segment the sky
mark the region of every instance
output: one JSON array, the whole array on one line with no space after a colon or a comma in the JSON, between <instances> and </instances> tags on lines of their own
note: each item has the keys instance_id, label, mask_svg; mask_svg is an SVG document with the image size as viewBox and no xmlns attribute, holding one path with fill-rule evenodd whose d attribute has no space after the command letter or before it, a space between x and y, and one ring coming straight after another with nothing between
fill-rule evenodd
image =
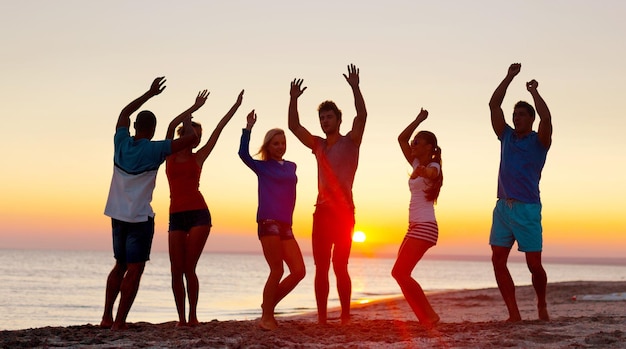
<instances>
[{"instance_id":1,"label":"sky","mask_svg":"<svg viewBox=\"0 0 626 349\"><path fill-rule=\"evenodd\" d=\"M353 253L376 256L395 253L407 229L409 192L407 182L410 171L395 138L423 107L431 113L420 128L435 132L442 150L444 182L436 209L440 230L439 242L430 254L489 256L488 237L495 198L500 145L490 125L488 100L512 63L521 62L521 71L509 88L502 107L510 124L514 102L532 99L523 83L535 78L553 116L553 141L540 183L543 208L544 256L585 257L623 257L626 244L626 154L624 103L626 92L626 25L623 20L626 1L554 1L296 1L79 1L0 1L0 44L2 48L0 116L5 129L0 145L5 152L0 179L0 248L111 250L110 219L103 214L113 168L113 134L120 109L147 90L155 76L166 76L166 90L142 106L158 115L156 139L164 138L169 120L192 105L199 90L211 91L205 106L193 115L208 135L244 89L243 104L227 126L205 164L200 186L213 216L213 227L205 251L261 252L256 233L257 178L237 157L238 142L247 112L255 108L259 118L252 134L251 149L258 148L267 129L278 127L287 130L287 159L297 163L298 187L293 230L304 252L310 251L311 222L317 190L315 157L286 128L290 81L301 77L307 89L299 100L300 121L313 134L321 135L316 108L322 100L333 99L344 112L343 134L348 132L355 111L351 90L343 76L351 62L360 69L361 88L367 106L368 116L354 188L357 229L367 234L366 242L354 244ZM164 165L159 172L153 202L156 215L155 251L166 251L169 193Z\"/></svg>"}]
</instances>

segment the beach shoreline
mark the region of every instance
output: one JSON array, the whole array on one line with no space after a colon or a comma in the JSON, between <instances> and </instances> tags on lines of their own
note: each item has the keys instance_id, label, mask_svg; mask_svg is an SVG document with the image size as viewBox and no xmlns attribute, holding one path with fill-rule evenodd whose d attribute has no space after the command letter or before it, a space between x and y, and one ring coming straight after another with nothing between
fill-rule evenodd
<instances>
[{"instance_id":1,"label":"beach shoreline","mask_svg":"<svg viewBox=\"0 0 626 349\"><path fill-rule=\"evenodd\" d=\"M175 321L156 324L144 322L131 323L127 331L114 331L102 329L96 324L62 327L48 327L20 330L0 331L0 347L7 348L179 348L440 348L626 348L626 300L608 301L583 301L580 296L621 293L626 291L626 281L605 282L575 281L548 284L548 302L551 322L537 321L534 290L529 286L520 286L515 289L523 322L511 324L503 321L507 316L506 309L497 288L470 290L454 290L431 293L429 299L442 320L432 331L421 326L402 297L379 300L364 304L354 304L352 308L352 322L348 325L339 325L339 309L329 310L329 325L317 326L315 313L277 317L281 327L271 332L260 330L256 320L242 321L210 321L193 328L175 328Z\"/></svg>"}]
</instances>

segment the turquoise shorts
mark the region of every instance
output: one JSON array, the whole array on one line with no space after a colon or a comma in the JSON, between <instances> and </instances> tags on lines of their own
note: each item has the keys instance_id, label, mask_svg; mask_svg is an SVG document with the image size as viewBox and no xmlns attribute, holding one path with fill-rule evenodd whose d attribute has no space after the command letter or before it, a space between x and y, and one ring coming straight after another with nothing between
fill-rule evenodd
<instances>
[{"instance_id":1,"label":"turquoise shorts","mask_svg":"<svg viewBox=\"0 0 626 349\"><path fill-rule=\"evenodd\" d=\"M493 219L490 236L490 245L511 248L516 240L517 242L519 251L526 252L542 252L542 236L541 215L542 205L525 203L515 200L499 199L493 211Z\"/></svg>"}]
</instances>

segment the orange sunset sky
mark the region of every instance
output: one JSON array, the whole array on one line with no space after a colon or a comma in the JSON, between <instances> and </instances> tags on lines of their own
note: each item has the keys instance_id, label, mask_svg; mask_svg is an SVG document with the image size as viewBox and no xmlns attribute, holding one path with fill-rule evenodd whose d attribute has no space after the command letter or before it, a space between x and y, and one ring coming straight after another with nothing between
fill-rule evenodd
<instances>
[{"instance_id":1,"label":"orange sunset sky","mask_svg":"<svg viewBox=\"0 0 626 349\"><path fill-rule=\"evenodd\" d=\"M204 167L201 186L215 223L205 251L261 251L256 235L256 177L237 157L239 137L248 111L256 109L258 116L250 147L257 148L269 127L286 128L290 81L297 77L308 87L299 101L301 121L313 134L321 134L315 109L322 100L333 99L344 112L343 133L347 132L355 113L351 91L342 75L351 62L360 68L362 90L369 112L354 189L358 229L366 233L368 240L354 247L355 252L376 255L396 252L407 227L409 193L407 183L409 171L395 137L423 107L431 113L421 127L437 133L443 153L444 184L436 210L440 227L440 241L430 254L489 255L488 236L496 193L499 144L491 128L487 102L512 62L522 62L522 70L512 84L503 105L508 123L515 101L532 100L523 83L534 78L553 115L554 135L541 183L545 256L592 257L623 257L626 244L626 153L624 101L626 90L625 1L391 1L379 2L341 1L121 1L93 2L65 1L4 1L0 15L2 70L0 113L5 130L0 144L5 153L0 178L0 248L110 250L110 219L102 214L112 172L114 124L123 106L146 91L155 76L167 77L166 90L143 106L158 115L157 139L163 139L169 120L192 104L198 91L207 88L211 93L205 106L194 114L207 135L234 102L240 89L246 89L242 106L226 128ZM310 251L310 231L317 177L314 156L287 131L287 159L297 163L299 179L294 231L304 251ZM157 214L153 251L166 251L169 192L163 166L158 177L153 206Z\"/></svg>"}]
</instances>

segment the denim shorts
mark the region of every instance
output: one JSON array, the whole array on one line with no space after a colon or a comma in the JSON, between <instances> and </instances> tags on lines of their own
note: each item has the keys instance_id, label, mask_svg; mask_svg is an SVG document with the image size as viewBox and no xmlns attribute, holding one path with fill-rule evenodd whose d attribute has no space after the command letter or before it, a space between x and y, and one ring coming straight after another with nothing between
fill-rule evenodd
<instances>
[{"instance_id":1,"label":"denim shorts","mask_svg":"<svg viewBox=\"0 0 626 349\"><path fill-rule=\"evenodd\" d=\"M188 232L192 228L198 226L202 226L207 225L210 227L212 224L211 216L208 209L202 209L200 210L194 210L172 213L170 213L169 218L169 232L176 231L183 231Z\"/></svg>"},{"instance_id":2,"label":"denim shorts","mask_svg":"<svg viewBox=\"0 0 626 349\"><path fill-rule=\"evenodd\" d=\"M151 247L154 234L154 218L149 216L148 221L144 222L133 223L112 219L112 232L114 256L117 262L121 264L145 262L149 260Z\"/></svg>"},{"instance_id":3,"label":"denim shorts","mask_svg":"<svg viewBox=\"0 0 626 349\"><path fill-rule=\"evenodd\" d=\"M490 245L511 248L516 240L517 242L519 251L526 252L542 252L542 247L541 204L533 204L525 203L515 200L499 199L493 211L493 221L490 236Z\"/></svg>"},{"instance_id":4,"label":"denim shorts","mask_svg":"<svg viewBox=\"0 0 626 349\"><path fill-rule=\"evenodd\" d=\"M262 221L258 223L258 235L259 239L266 236L279 236L281 240L287 240L294 239L294 237L291 225L287 223L274 220L267 219Z\"/></svg>"}]
</instances>

